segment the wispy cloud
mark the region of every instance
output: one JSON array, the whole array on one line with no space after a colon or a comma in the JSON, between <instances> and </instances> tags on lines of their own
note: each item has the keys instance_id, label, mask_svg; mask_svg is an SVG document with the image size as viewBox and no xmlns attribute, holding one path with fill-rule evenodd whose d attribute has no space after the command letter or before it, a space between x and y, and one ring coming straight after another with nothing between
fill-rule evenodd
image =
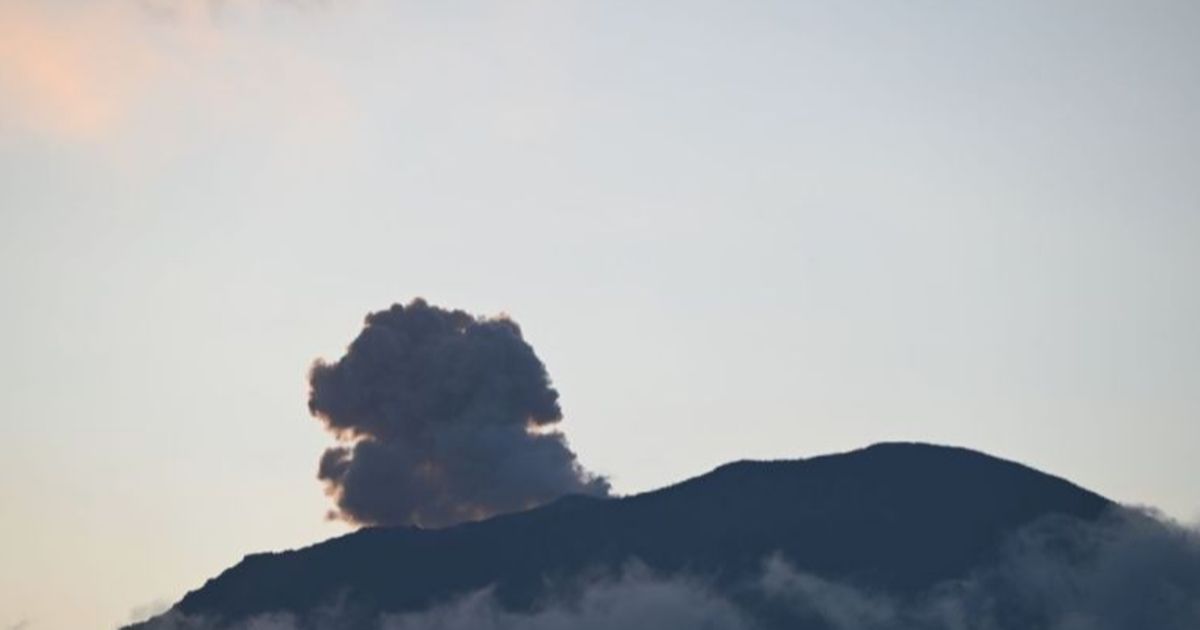
<instances>
[{"instance_id":1,"label":"wispy cloud","mask_svg":"<svg viewBox=\"0 0 1200 630\"><path fill-rule=\"evenodd\" d=\"M145 604L134 607L129 614L129 621L133 623L137 623L162 614L168 611L171 607L171 602L163 598L159 598Z\"/></svg>"},{"instance_id":2,"label":"wispy cloud","mask_svg":"<svg viewBox=\"0 0 1200 630\"><path fill-rule=\"evenodd\" d=\"M155 0L98 0L94 2L14 0L0 4L0 116L22 130L73 140L103 139L141 121L162 116L161 109L182 110L196 108L208 117L249 118L275 125L291 120L295 112L319 107L323 115L337 114L343 105L328 67L288 47L283 38L271 37L265 17L282 6L314 6L324 3L193 0L174 2ZM262 71L269 68L270 83L242 80L239 68ZM283 101L289 106L275 108L284 115L264 116L255 106L280 105ZM316 121L308 118L303 126L311 129ZM245 93L251 86L259 91L253 95Z\"/></svg>"},{"instance_id":3,"label":"wispy cloud","mask_svg":"<svg viewBox=\"0 0 1200 630\"><path fill-rule=\"evenodd\" d=\"M125 24L126 12L119 6L106 3L71 5L17 1L0 4L0 102L6 116L31 127L74 137L95 135L115 124L137 92L152 75L157 62Z\"/></svg>"}]
</instances>

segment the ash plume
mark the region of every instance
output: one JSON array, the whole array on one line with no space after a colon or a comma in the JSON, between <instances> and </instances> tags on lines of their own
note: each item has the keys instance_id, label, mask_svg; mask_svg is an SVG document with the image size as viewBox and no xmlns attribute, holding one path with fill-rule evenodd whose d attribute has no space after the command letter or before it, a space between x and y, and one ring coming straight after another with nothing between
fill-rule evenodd
<instances>
[{"instance_id":1,"label":"ash plume","mask_svg":"<svg viewBox=\"0 0 1200 630\"><path fill-rule=\"evenodd\" d=\"M562 416L557 392L551 385L545 368L514 322L506 317L476 317L459 310L445 310L420 299L367 315L363 329L337 362L316 361L310 372L309 410L343 443L324 451L317 473L338 505L330 517L367 525L411 525L439 527L532 507L568 494L608 495L608 481L584 470L556 427Z\"/></svg>"}]
</instances>

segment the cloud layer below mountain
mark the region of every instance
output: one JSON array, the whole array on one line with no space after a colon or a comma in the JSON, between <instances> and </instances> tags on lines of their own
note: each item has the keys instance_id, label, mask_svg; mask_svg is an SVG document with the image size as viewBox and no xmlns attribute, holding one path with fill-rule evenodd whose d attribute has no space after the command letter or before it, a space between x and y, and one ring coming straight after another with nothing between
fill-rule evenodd
<instances>
[{"instance_id":1,"label":"cloud layer below mountain","mask_svg":"<svg viewBox=\"0 0 1200 630\"><path fill-rule=\"evenodd\" d=\"M1193 630L1200 626L1200 532L1143 512L1123 510L1096 524L1049 518L1024 529L1010 540L999 560L959 580L943 583L927 593L911 598L864 590L801 571L780 556L765 558L760 576L731 595L721 593L703 576L654 574L633 560L619 573L561 586L555 597L533 612L506 611L487 588L423 612L378 617L372 625L378 630L527 630L625 628L655 628L659 630L765 630L778 627L829 630L1119 630ZM235 626L235 630L294 630L350 628L348 607L338 603L303 618L288 614L260 616ZM205 620L170 614L153 626L154 630L208 630L219 627Z\"/></svg>"}]
</instances>

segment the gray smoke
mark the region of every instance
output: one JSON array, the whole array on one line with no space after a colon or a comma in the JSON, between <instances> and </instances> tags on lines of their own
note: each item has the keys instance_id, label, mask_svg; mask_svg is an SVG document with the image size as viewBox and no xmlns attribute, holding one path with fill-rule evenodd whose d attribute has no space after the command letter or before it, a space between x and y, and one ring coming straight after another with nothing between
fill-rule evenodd
<instances>
[{"instance_id":1,"label":"gray smoke","mask_svg":"<svg viewBox=\"0 0 1200 630\"><path fill-rule=\"evenodd\" d=\"M562 418L557 392L551 385L545 368L514 322L506 317L476 317L459 310L445 310L418 300L367 315L364 328L337 362L316 361L310 373L309 409L344 443L324 451L318 473L338 506L331 516L360 524L442 526L536 506L568 494L608 495L608 481L583 470L561 433L552 430Z\"/></svg>"}]
</instances>

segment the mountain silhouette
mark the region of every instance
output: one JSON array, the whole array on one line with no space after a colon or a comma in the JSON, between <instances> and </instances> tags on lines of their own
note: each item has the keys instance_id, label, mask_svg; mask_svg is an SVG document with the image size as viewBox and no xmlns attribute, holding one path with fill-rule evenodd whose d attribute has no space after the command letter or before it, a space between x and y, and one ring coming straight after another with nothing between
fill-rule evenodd
<instances>
[{"instance_id":1,"label":"mountain silhouette","mask_svg":"<svg viewBox=\"0 0 1200 630\"><path fill-rule=\"evenodd\" d=\"M1114 503L1069 482L1022 465L966 449L911 443L886 443L851 452L789 461L739 461L660 490L622 498L567 497L542 507L442 529L368 528L299 550L251 555L183 598L173 608L173 614L202 616L218 627L261 614L283 611L303 615L334 602L364 626L382 612L418 611L489 586L504 609L532 610L554 585L597 572L614 571L635 559L656 573L702 575L719 591L732 593L761 567L764 558L777 554L805 573L888 593L915 594L945 580L956 578L996 558L1007 538L1022 527L1053 514L1094 521ZM154 619L128 627L147 630L159 627Z\"/></svg>"}]
</instances>

